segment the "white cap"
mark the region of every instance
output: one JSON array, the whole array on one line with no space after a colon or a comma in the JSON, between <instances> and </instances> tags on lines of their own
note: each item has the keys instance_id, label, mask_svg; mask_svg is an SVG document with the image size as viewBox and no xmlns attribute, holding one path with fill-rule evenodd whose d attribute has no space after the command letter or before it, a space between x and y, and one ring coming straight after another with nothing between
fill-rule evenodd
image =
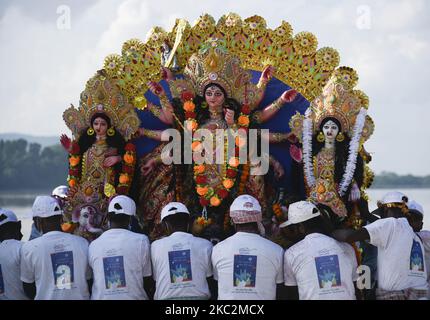
<instances>
[{"instance_id":1,"label":"white cap","mask_svg":"<svg viewBox=\"0 0 430 320\"><path fill-rule=\"evenodd\" d=\"M410 211L411 210L415 210L422 214L423 215L424 215L424 211L423 207L419 203L414 200L410 200L407 205Z\"/></svg>"},{"instance_id":2,"label":"white cap","mask_svg":"<svg viewBox=\"0 0 430 320\"><path fill-rule=\"evenodd\" d=\"M318 208L312 203L308 201L300 201L291 204L288 209L288 220L279 225L280 229L281 228L294 224L297 224L319 216L320 216L320 212Z\"/></svg>"},{"instance_id":3,"label":"white cap","mask_svg":"<svg viewBox=\"0 0 430 320\"><path fill-rule=\"evenodd\" d=\"M261 207L258 201L258 200L251 196L246 194L237 197L233 202L230 207L230 212L235 211L260 211L261 213Z\"/></svg>"},{"instance_id":4,"label":"white cap","mask_svg":"<svg viewBox=\"0 0 430 320\"><path fill-rule=\"evenodd\" d=\"M5 209L0 208L0 226L5 224L9 222L18 222L18 221L17 217L13 211Z\"/></svg>"},{"instance_id":5,"label":"white cap","mask_svg":"<svg viewBox=\"0 0 430 320\"><path fill-rule=\"evenodd\" d=\"M384 195L380 202L383 205L393 203L407 203L407 196L404 194L400 192L396 191L391 191L393 192L388 192L388 193Z\"/></svg>"},{"instance_id":6,"label":"white cap","mask_svg":"<svg viewBox=\"0 0 430 320\"><path fill-rule=\"evenodd\" d=\"M64 185L59 185L61 186L57 186L52 192L52 196L56 196L61 198L65 198L67 196L68 188L68 187Z\"/></svg>"},{"instance_id":7,"label":"white cap","mask_svg":"<svg viewBox=\"0 0 430 320\"><path fill-rule=\"evenodd\" d=\"M190 214L187 208L183 203L177 202L171 202L164 206L161 212L161 221L168 216L173 215L177 213L183 213Z\"/></svg>"},{"instance_id":8,"label":"white cap","mask_svg":"<svg viewBox=\"0 0 430 320\"><path fill-rule=\"evenodd\" d=\"M135 216L136 212L136 205L134 201L134 200L129 197L123 195L119 195L119 196L114 197L109 204L108 211L108 213L121 214L123 214L131 216Z\"/></svg>"},{"instance_id":9,"label":"white cap","mask_svg":"<svg viewBox=\"0 0 430 320\"><path fill-rule=\"evenodd\" d=\"M37 196L33 204L32 211L33 217L38 217L45 218L57 215L62 215L62 211L60 206L57 200L51 196Z\"/></svg>"}]
</instances>

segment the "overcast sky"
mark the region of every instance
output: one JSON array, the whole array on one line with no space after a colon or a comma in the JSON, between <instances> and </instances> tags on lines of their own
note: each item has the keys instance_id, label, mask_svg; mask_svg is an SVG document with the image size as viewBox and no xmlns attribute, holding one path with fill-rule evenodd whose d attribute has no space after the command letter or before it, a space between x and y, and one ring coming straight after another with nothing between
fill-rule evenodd
<instances>
[{"instance_id":1,"label":"overcast sky","mask_svg":"<svg viewBox=\"0 0 430 320\"><path fill-rule=\"evenodd\" d=\"M341 64L357 69L360 79L358 87L370 96L369 113L376 122L376 132L366 146L373 155L372 167L375 172L392 171L402 174L430 174L430 97L429 73L430 53L430 2L425 0L363 0L357 1L319 0L269 0L199 1L193 0L171 1L108 0L40 1L0 0L0 68L1 72L0 89L0 133L15 132L36 135L59 135L64 132L69 133L62 119L62 112L72 103L78 105L79 95L88 79L98 69L102 67L105 56L111 53L120 53L123 42L131 38L145 39L147 33L151 27L157 25L170 30L176 18L185 18L192 24L203 13L210 13L216 20L227 12L236 12L244 19L255 14L265 18L269 27L274 28L284 20L291 24L295 32L309 31L315 34L319 41L319 47L329 46L337 49L341 57ZM58 28L59 19L65 13L63 5L70 11L70 28Z\"/></svg>"}]
</instances>

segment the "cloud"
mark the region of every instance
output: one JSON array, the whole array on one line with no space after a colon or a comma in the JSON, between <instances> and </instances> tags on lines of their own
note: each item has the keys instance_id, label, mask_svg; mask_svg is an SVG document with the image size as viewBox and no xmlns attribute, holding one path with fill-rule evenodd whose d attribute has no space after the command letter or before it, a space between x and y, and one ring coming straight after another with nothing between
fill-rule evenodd
<instances>
[{"instance_id":1,"label":"cloud","mask_svg":"<svg viewBox=\"0 0 430 320\"><path fill-rule=\"evenodd\" d=\"M144 40L150 28L157 25L169 31L177 17L183 17L192 24L202 13L209 12L216 20L225 13L236 12L244 18L256 14L265 18L269 27L274 28L284 20L290 22L295 32L311 31L318 37L319 47L328 46L336 48L341 56L341 65L351 66L358 71L360 78L359 87L370 96L371 106L369 112L377 124L375 134L368 143L368 149L376 152L372 166L376 172L387 170L403 173L430 174L426 159L430 158L428 143L430 127L425 125L430 116L427 83L430 76L430 50L428 13L430 6L425 0L370 1L356 0L345 2L330 0L317 2L306 0L287 1L277 0L268 1L242 0L225 2L185 0L181 1L95 0L91 2L79 1L51 1L41 4L29 1L25 4L12 2L7 2L0 7L0 40L3 45L0 51L0 65L3 75L0 88L0 132L19 132L38 135L56 135L68 131L62 120L62 113L70 103L78 104L79 95L88 79L103 66L103 60L108 54L121 52L123 42L133 37ZM71 18L71 30L57 30L58 15L56 9L60 2L70 6ZM358 28L359 24L368 12L370 21L369 28ZM408 152L402 152L402 147L407 147Z\"/></svg>"}]
</instances>

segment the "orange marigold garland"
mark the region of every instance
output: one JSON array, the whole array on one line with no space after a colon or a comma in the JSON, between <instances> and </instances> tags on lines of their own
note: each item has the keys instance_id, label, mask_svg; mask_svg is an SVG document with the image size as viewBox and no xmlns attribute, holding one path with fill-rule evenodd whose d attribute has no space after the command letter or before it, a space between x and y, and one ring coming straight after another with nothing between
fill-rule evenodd
<instances>
[{"instance_id":1,"label":"orange marigold garland","mask_svg":"<svg viewBox=\"0 0 430 320\"><path fill-rule=\"evenodd\" d=\"M125 147L125 152L122 158L122 168L121 172L119 176L119 183L116 189L117 194L121 194L123 195L128 194L131 184L133 179L136 161L136 149L134 145L135 144L128 142Z\"/></svg>"},{"instance_id":2,"label":"orange marigold garland","mask_svg":"<svg viewBox=\"0 0 430 320\"><path fill-rule=\"evenodd\" d=\"M69 169L67 181L68 181L68 186L72 188L76 186L81 177L81 161L80 148L77 142L78 141L72 141L72 142L69 155Z\"/></svg>"},{"instance_id":3,"label":"orange marigold garland","mask_svg":"<svg viewBox=\"0 0 430 320\"><path fill-rule=\"evenodd\" d=\"M215 190L208 185L208 180L205 174L206 168L204 164L194 164L194 177L196 184L196 191L200 198L199 201L203 207L208 206L216 207L220 206L223 200L229 196L231 190L235 184L238 172L239 164L239 149L246 146L239 139L236 141L237 149L236 147L234 156L227 160L225 164L226 169L224 174L222 186ZM181 95L183 102L183 108L185 112L185 116L187 123L187 128L193 131L197 130L199 125L196 120L195 105L192 100L194 97L191 93L186 92ZM239 129L243 129L247 132L250 122L249 118L250 108L246 104L241 107L241 112L239 116L240 121L238 121ZM191 146L193 152L200 152L202 149L202 141L199 139L194 139ZM242 175L243 185L245 184L249 174L249 165L244 166L248 169L246 175ZM227 153L228 143L225 143L225 153Z\"/></svg>"}]
</instances>

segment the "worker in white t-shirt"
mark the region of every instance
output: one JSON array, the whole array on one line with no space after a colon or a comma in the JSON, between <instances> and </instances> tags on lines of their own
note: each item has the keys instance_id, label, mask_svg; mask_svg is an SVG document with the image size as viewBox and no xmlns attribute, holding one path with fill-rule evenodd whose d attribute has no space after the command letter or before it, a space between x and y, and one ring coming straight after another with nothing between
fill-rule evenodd
<instances>
[{"instance_id":1,"label":"worker in white t-shirt","mask_svg":"<svg viewBox=\"0 0 430 320\"><path fill-rule=\"evenodd\" d=\"M51 196L38 196L35 200L32 209L32 213L38 228L42 233L42 236L23 244L21 251L21 279L23 283L26 294L30 298L38 300L84 300L89 299L89 283L86 281L91 281L91 271L88 264L88 242L83 238L70 234L61 231L62 215L62 211L59 204L56 199Z\"/></svg>"},{"instance_id":2,"label":"worker in white t-shirt","mask_svg":"<svg viewBox=\"0 0 430 320\"><path fill-rule=\"evenodd\" d=\"M249 195L241 195L234 200L230 208L230 217L237 233L214 246L212 254L212 263L214 271L214 279L218 281L218 300L274 300L281 297L280 291L283 287L283 249L278 245L262 237L264 233L264 228L261 222L262 218L261 206L255 198Z\"/></svg>"},{"instance_id":3,"label":"worker in white t-shirt","mask_svg":"<svg viewBox=\"0 0 430 320\"><path fill-rule=\"evenodd\" d=\"M176 300L206 300L211 298L211 289L213 285L211 260L212 244L207 240L202 238L196 237L189 233L190 214L186 206L179 202L171 202L162 209L161 216L161 220L164 225L167 232L168 236L153 242L151 246L151 255L153 270L153 277L156 282L156 289L154 300L163 300L167 299Z\"/></svg>"},{"instance_id":4,"label":"worker in white t-shirt","mask_svg":"<svg viewBox=\"0 0 430 320\"><path fill-rule=\"evenodd\" d=\"M93 284L91 300L149 300L148 292L151 296L153 283L151 277L150 243L147 236L129 231L132 216L136 215L136 203L130 198L124 195L120 195L113 198L110 202L108 209L108 216L110 228L90 244L89 249L89 263L93 273Z\"/></svg>"},{"instance_id":5,"label":"worker in white t-shirt","mask_svg":"<svg viewBox=\"0 0 430 320\"><path fill-rule=\"evenodd\" d=\"M312 300L356 300L355 282L357 278L357 262L354 250L351 245L339 242L325 235L324 222L319 209L309 201L300 201L291 204L288 209L288 219L279 226L287 238L295 244L287 249L284 256L284 282L288 289L287 295L289 299Z\"/></svg>"},{"instance_id":6,"label":"worker in white t-shirt","mask_svg":"<svg viewBox=\"0 0 430 320\"><path fill-rule=\"evenodd\" d=\"M422 230L423 226L424 212L423 206L414 200L409 200L407 204L410 214L408 219L410 224L413 229L418 235L423 243L424 248L425 262L427 269L427 274L429 286L430 287L430 230ZM430 298L430 289L429 291L429 300Z\"/></svg>"},{"instance_id":7,"label":"worker in white t-shirt","mask_svg":"<svg viewBox=\"0 0 430 320\"><path fill-rule=\"evenodd\" d=\"M0 208L0 300L28 300L27 296L25 295L20 277L20 252L22 244L21 240L23 236L21 232L21 221L18 220L14 212Z\"/></svg>"},{"instance_id":8,"label":"worker in white t-shirt","mask_svg":"<svg viewBox=\"0 0 430 320\"><path fill-rule=\"evenodd\" d=\"M423 244L421 240L413 230L407 219L409 212L407 205L407 197L403 194L399 192L388 192L379 203L382 207L380 219L358 230L343 229L335 230L331 235L339 241L352 242L370 240L370 243L378 248L377 275L378 283L378 287L376 291L376 299L381 300L408 300L425 299L428 293L427 270L424 257Z\"/></svg>"}]
</instances>

